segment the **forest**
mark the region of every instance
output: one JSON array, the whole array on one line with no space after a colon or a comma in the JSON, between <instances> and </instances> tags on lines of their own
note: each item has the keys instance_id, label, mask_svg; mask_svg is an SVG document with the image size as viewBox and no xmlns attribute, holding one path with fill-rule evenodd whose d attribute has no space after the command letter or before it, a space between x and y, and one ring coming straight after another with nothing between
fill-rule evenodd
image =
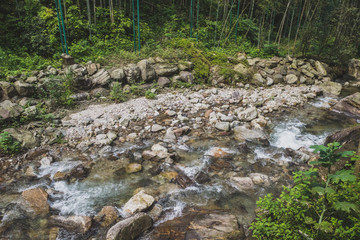
<instances>
[{"instance_id":1,"label":"forest","mask_svg":"<svg viewBox=\"0 0 360 240\"><path fill-rule=\"evenodd\" d=\"M0 239L63 240L87 240L91 239L128 240L228 239L235 240L360 240L360 0L8 0L0 3Z\"/></svg>"},{"instance_id":2,"label":"forest","mask_svg":"<svg viewBox=\"0 0 360 240\"><path fill-rule=\"evenodd\" d=\"M175 54L169 41L179 38L192 38L197 41L199 47L233 54L242 51L256 57L270 57L276 55L308 56L337 64L347 64L348 59L360 56L360 24L359 1L351 0L289 0L223 0L196 0L166 1L152 0L136 2L131 0L93 0L79 1L64 0L61 1L69 53L80 61L100 61L106 64L112 56L119 55L123 58L134 58L134 47L140 39L142 56L150 56L160 52L166 55ZM40 68L51 62L56 62L62 52L55 1L47 0L16 0L0 2L0 18L2 23L0 27L0 54L1 72L3 76L14 70Z\"/></svg>"}]
</instances>

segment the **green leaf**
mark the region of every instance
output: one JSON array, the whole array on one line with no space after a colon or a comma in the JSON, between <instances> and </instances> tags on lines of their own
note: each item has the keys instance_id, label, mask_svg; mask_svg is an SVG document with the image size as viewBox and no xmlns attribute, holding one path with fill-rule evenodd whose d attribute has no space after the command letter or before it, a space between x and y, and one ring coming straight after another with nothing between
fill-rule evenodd
<instances>
[{"instance_id":1,"label":"green leaf","mask_svg":"<svg viewBox=\"0 0 360 240\"><path fill-rule=\"evenodd\" d=\"M349 157L354 155L354 152L352 151L343 151L345 152L341 152L340 155L342 157Z\"/></svg>"},{"instance_id":2,"label":"green leaf","mask_svg":"<svg viewBox=\"0 0 360 240\"><path fill-rule=\"evenodd\" d=\"M340 181L346 182L347 181L352 182L356 181L356 177L353 173L353 170L341 170L339 171L338 171L334 174L330 174L329 177L334 183L338 183Z\"/></svg>"},{"instance_id":3,"label":"green leaf","mask_svg":"<svg viewBox=\"0 0 360 240\"><path fill-rule=\"evenodd\" d=\"M320 195L324 195L325 193L325 188L318 186L317 187L313 187L312 190L313 191L319 194Z\"/></svg>"},{"instance_id":4,"label":"green leaf","mask_svg":"<svg viewBox=\"0 0 360 240\"><path fill-rule=\"evenodd\" d=\"M309 147L312 149L314 149L314 153L316 153L320 151L326 151L327 149L328 148L322 145L314 145Z\"/></svg>"},{"instance_id":5,"label":"green leaf","mask_svg":"<svg viewBox=\"0 0 360 240\"><path fill-rule=\"evenodd\" d=\"M337 210L344 211L348 213L349 213L351 209L357 212L358 210L357 206L355 204L348 202L335 202L334 204L334 208Z\"/></svg>"}]
</instances>

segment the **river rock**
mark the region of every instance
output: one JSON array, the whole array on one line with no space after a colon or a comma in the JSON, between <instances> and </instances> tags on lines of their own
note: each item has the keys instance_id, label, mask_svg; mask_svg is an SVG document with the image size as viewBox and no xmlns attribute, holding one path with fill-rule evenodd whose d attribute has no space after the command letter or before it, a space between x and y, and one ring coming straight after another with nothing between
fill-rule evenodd
<instances>
[{"instance_id":1,"label":"river rock","mask_svg":"<svg viewBox=\"0 0 360 240\"><path fill-rule=\"evenodd\" d=\"M27 83L20 81L16 81L14 84L16 90L20 96L28 97L32 97L34 93L34 86L28 83Z\"/></svg>"},{"instance_id":2,"label":"river rock","mask_svg":"<svg viewBox=\"0 0 360 240\"><path fill-rule=\"evenodd\" d=\"M360 138L360 126L354 126L356 127L351 127L338 131L331 135L326 138L324 145L326 145L333 142L338 142L343 145L343 146L342 150L346 150L357 151L358 149Z\"/></svg>"},{"instance_id":3,"label":"river rock","mask_svg":"<svg viewBox=\"0 0 360 240\"><path fill-rule=\"evenodd\" d=\"M148 215L144 213L139 213L129 218L123 220L119 222L109 229L106 236L106 240L130 240L137 239L144 232L152 227L153 223L153 222L152 218Z\"/></svg>"},{"instance_id":4,"label":"river rock","mask_svg":"<svg viewBox=\"0 0 360 240\"><path fill-rule=\"evenodd\" d=\"M231 177L230 180L234 187L239 190L239 191L244 192L255 189L255 186L251 178L249 177Z\"/></svg>"},{"instance_id":5,"label":"river rock","mask_svg":"<svg viewBox=\"0 0 360 240\"><path fill-rule=\"evenodd\" d=\"M0 88L1 88L3 92L4 98L11 98L17 95L17 92L13 85L11 83L4 81L0 81ZM0 99L1 101L1 97Z\"/></svg>"},{"instance_id":6,"label":"river rock","mask_svg":"<svg viewBox=\"0 0 360 240\"><path fill-rule=\"evenodd\" d=\"M130 64L125 67L124 68L124 72L126 76L127 82L130 84L134 84L140 82L141 76L141 71L139 67L135 64Z\"/></svg>"},{"instance_id":7,"label":"river rock","mask_svg":"<svg viewBox=\"0 0 360 240\"><path fill-rule=\"evenodd\" d=\"M158 82L157 82L159 86L159 87L163 88L165 87L169 87L171 83L171 81L166 77L159 77Z\"/></svg>"},{"instance_id":8,"label":"river rock","mask_svg":"<svg viewBox=\"0 0 360 240\"><path fill-rule=\"evenodd\" d=\"M358 59L351 59L349 65L348 74L358 80L360 80L360 60Z\"/></svg>"},{"instance_id":9,"label":"river rock","mask_svg":"<svg viewBox=\"0 0 360 240\"><path fill-rule=\"evenodd\" d=\"M169 156L169 154L167 148L164 147L159 144L156 144L152 146L151 150L155 155L156 156L160 158L161 159L163 159Z\"/></svg>"},{"instance_id":10,"label":"river rock","mask_svg":"<svg viewBox=\"0 0 360 240\"><path fill-rule=\"evenodd\" d=\"M29 210L33 212L37 215L45 215L49 213L49 207L50 209L47 199L48 201L48 195L44 189L40 188L36 188L32 189L26 190L22 192L22 197L25 201L25 203L29 208Z\"/></svg>"},{"instance_id":11,"label":"river rock","mask_svg":"<svg viewBox=\"0 0 360 240\"><path fill-rule=\"evenodd\" d=\"M326 76L327 74L327 72L325 68L321 62L317 61L315 63L315 67L318 73L319 73L323 76Z\"/></svg>"},{"instance_id":12,"label":"river rock","mask_svg":"<svg viewBox=\"0 0 360 240\"><path fill-rule=\"evenodd\" d=\"M284 79L282 75L280 74L275 74L273 78L275 84L283 83L284 81Z\"/></svg>"},{"instance_id":13,"label":"river rock","mask_svg":"<svg viewBox=\"0 0 360 240\"><path fill-rule=\"evenodd\" d=\"M145 210L149 208L155 201L155 199L150 195L146 194L144 190L141 190L140 192L136 194L124 205L123 210L124 211L126 215L130 216L138 212L144 211Z\"/></svg>"},{"instance_id":14,"label":"river rock","mask_svg":"<svg viewBox=\"0 0 360 240\"><path fill-rule=\"evenodd\" d=\"M30 131L22 130L17 130L13 128L9 128L11 129L6 129L7 133L8 131L10 135L18 141L21 142L21 145L23 148L32 149L40 145L40 142L38 138L35 134Z\"/></svg>"},{"instance_id":15,"label":"river rock","mask_svg":"<svg viewBox=\"0 0 360 240\"><path fill-rule=\"evenodd\" d=\"M19 117L24 110L22 107L14 103L13 104L10 100L6 100L0 103L0 120L6 120L6 119Z\"/></svg>"},{"instance_id":16,"label":"river rock","mask_svg":"<svg viewBox=\"0 0 360 240\"><path fill-rule=\"evenodd\" d=\"M91 228L92 222L92 218L88 216L55 216L55 215L50 217L50 223L56 226L61 227L67 230L67 231L79 233L85 233Z\"/></svg>"},{"instance_id":17,"label":"river rock","mask_svg":"<svg viewBox=\"0 0 360 240\"><path fill-rule=\"evenodd\" d=\"M111 225L119 218L119 214L116 208L112 206L106 206L101 209L101 210L94 218L94 220L100 224L101 226L105 228Z\"/></svg>"},{"instance_id":18,"label":"river rock","mask_svg":"<svg viewBox=\"0 0 360 240\"><path fill-rule=\"evenodd\" d=\"M172 143L176 142L176 136L172 128L168 128L166 131L163 141L167 143Z\"/></svg>"},{"instance_id":19,"label":"river rock","mask_svg":"<svg viewBox=\"0 0 360 240\"><path fill-rule=\"evenodd\" d=\"M243 239L245 236L243 228L239 225L236 216L225 211L219 210L202 210L188 209L183 215L172 220L167 221L155 227L155 228L148 237L149 240L164 239L233 239Z\"/></svg>"},{"instance_id":20,"label":"river rock","mask_svg":"<svg viewBox=\"0 0 360 240\"><path fill-rule=\"evenodd\" d=\"M241 142L248 141L263 145L269 145L269 142L265 134L262 130L257 128L251 129L249 126L245 125L243 126L238 126L234 128L234 136L236 140Z\"/></svg>"},{"instance_id":21,"label":"river rock","mask_svg":"<svg viewBox=\"0 0 360 240\"><path fill-rule=\"evenodd\" d=\"M233 154L227 149L216 147L212 147L212 148L208 150L205 154L205 156L209 156L215 159L222 159L231 158Z\"/></svg>"},{"instance_id":22,"label":"river rock","mask_svg":"<svg viewBox=\"0 0 360 240\"><path fill-rule=\"evenodd\" d=\"M163 76L168 77L176 74L178 71L179 70L177 66L171 64L163 63L158 63L154 66L156 74L159 76Z\"/></svg>"},{"instance_id":23,"label":"river rock","mask_svg":"<svg viewBox=\"0 0 360 240\"><path fill-rule=\"evenodd\" d=\"M180 73L180 77L181 81L192 84L194 83L194 77L192 73L190 72L185 71L181 71Z\"/></svg>"},{"instance_id":24,"label":"river rock","mask_svg":"<svg viewBox=\"0 0 360 240\"><path fill-rule=\"evenodd\" d=\"M294 84L298 81L298 77L296 75L292 74L287 74L289 75L286 75L285 79L288 84Z\"/></svg>"},{"instance_id":25,"label":"river rock","mask_svg":"<svg viewBox=\"0 0 360 240\"><path fill-rule=\"evenodd\" d=\"M254 184L259 185L270 186L270 181L268 176L264 174L258 173L252 173L250 174L249 175L249 176L253 182Z\"/></svg>"},{"instance_id":26,"label":"river rock","mask_svg":"<svg viewBox=\"0 0 360 240\"><path fill-rule=\"evenodd\" d=\"M248 122L253 120L254 119L258 116L258 113L256 107L250 107L245 110L241 111L238 110L240 109L236 109L235 111L236 112L239 120L242 121Z\"/></svg>"},{"instance_id":27,"label":"river rock","mask_svg":"<svg viewBox=\"0 0 360 240\"><path fill-rule=\"evenodd\" d=\"M137 163L132 163L128 165L127 165L125 169L126 173L131 174L129 173L133 173L140 172L142 169L142 165Z\"/></svg>"},{"instance_id":28,"label":"river rock","mask_svg":"<svg viewBox=\"0 0 360 240\"><path fill-rule=\"evenodd\" d=\"M156 78L156 74L155 70L152 66L148 60L144 59L137 63L137 65L139 68L141 73L141 77L142 81L147 82L148 82Z\"/></svg>"},{"instance_id":29,"label":"river rock","mask_svg":"<svg viewBox=\"0 0 360 240\"><path fill-rule=\"evenodd\" d=\"M88 76L92 76L93 75L98 71L97 64L93 63L91 63L86 66L88 74L90 75Z\"/></svg>"},{"instance_id":30,"label":"river rock","mask_svg":"<svg viewBox=\"0 0 360 240\"><path fill-rule=\"evenodd\" d=\"M154 132L158 132L164 130L164 127L158 124L154 124L153 126L152 124L151 131Z\"/></svg>"},{"instance_id":31,"label":"river rock","mask_svg":"<svg viewBox=\"0 0 360 240\"><path fill-rule=\"evenodd\" d=\"M261 75L260 73L255 73L253 77L253 80L255 84L264 84L265 82L265 81Z\"/></svg>"},{"instance_id":32,"label":"river rock","mask_svg":"<svg viewBox=\"0 0 360 240\"><path fill-rule=\"evenodd\" d=\"M119 68L115 69L111 72L110 76L111 74L111 78L119 82L123 82L121 81L125 80L126 75L125 74L123 69Z\"/></svg>"},{"instance_id":33,"label":"river rock","mask_svg":"<svg viewBox=\"0 0 360 240\"><path fill-rule=\"evenodd\" d=\"M235 71L243 76L247 76L249 73L249 68L242 63L240 63L234 66L234 71Z\"/></svg>"},{"instance_id":34,"label":"river rock","mask_svg":"<svg viewBox=\"0 0 360 240\"><path fill-rule=\"evenodd\" d=\"M215 128L221 131L230 131L230 123L228 122L218 122L215 124Z\"/></svg>"},{"instance_id":35,"label":"river rock","mask_svg":"<svg viewBox=\"0 0 360 240\"><path fill-rule=\"evenodd\" d=\"M342 88L342 85L339 83L334 82L330 81L326 81L319 85L319 86L322 90L324 94L324 95L328 95L339 96L341 92Z\"/></svg>"},{"instance_id":36,"label":"river rock","mask_svg":"<svg viewBox=\"0 0 360 240\"><path fill-rule=\"evenodd\" d=\"M340 100L338 103L333 106L332 110L342 112L351 116L360 117L360 93L358 92L357 92Z\"/></svg>"},{"instance_id":37,"label":"river rock","mask_svg":"<svg viewBox=\"0 0 360 240\"><path fill-rule=\"evenodd\" d=\"M111 77L109 73L104 69L102 69L95 74L96 75L91 76L90 80L93 86L107 86L110 82Z\"/></svg>"}]
</instances>

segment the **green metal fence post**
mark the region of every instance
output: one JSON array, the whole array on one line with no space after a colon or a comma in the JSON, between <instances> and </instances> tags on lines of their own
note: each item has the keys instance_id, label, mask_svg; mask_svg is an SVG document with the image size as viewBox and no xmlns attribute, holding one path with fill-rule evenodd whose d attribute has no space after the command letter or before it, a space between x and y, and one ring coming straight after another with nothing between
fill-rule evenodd
<instances>
[{"instance_id":1,"label":"green metal fence post","mask_svg":"<svg viewBox=\"0 0 360 240\"><path fill-rule=\"evenodd\" d=\"M61 0L59 0L59 6L61 17L62 23L63 33L65 46L66 54L70 54L68 52L68 48L67 44L66 35L65 29L64 18L62 8Z\"/></svg>"},{"instance_id":2,"label":"green metal fence post","mask_svg":"<svg viewBox=\"0 0 360 240\"><path fill-rule=\"evenodd\" d=\"M65 53L64 45L63 41L63 37L61 27L61 25L59 13L58 4L57 0L55 0L55 4L57 13L58 23L60 36L62 49L62 52Z\"/></svg>"},{"instance_id":3,"label":"green metal fence post","mask_svg":"<svg viewBox=\"0 0 360 240\"><path fill-rule=\"evenodd\" d=\"M134 48L135 54L137 49L136 42L136 37L135 22L135 6L134 1L136 0L132 0L132 4L133 16L133 36L134 44Z\"/></svg>"},{"instance_id":4,"label":"green metal fence post","mask_svg":"<svg viewBox=\"0 0 360 240\"><path fill-rule=\"evenodd\" d=\"M197 3L197 20L196 25L197 23L196 29L197 31L196 38L198 42L199 25L199 16L200 2L199 4L200 0L198 0Z\"/></svg>"},{"instance_id":5,"label":"green metal fence post","mask_svg":"<svg viewBox=\"0 0 360 240\"><path fill-rule=\"evenodd\" d=\"M190 38L192 38L192 34L193 22L193 12L192 14L193 10L193 0L191 0L190 16Z\"/></svg>"},{"instance_id":6,"label":"green metal fence post","mask_svg":"<svg viewBox=\"0 0 360 240\"><path fill-rule=\"evenodd\" d=\"M137 13L138 17L137 15L138 25L138 50L140 54L141 47L140 38L141 40L140 29L141 31L140 26L140 20L139 5L139 0L137 0Z\"/></svg>"},{"instance_id":7,"label":"green metal fence post","mask_svg":"<svg viewBox=\"0 0 360 240\"><path fill-rule=\"evenodd\" d=\"M237 44L237 36L238 30L239 20L240 8L240 4L241 0L238 0L237 15L236 19L236 23L235 38L235 44Z\"/></svg>"}]
</instances>

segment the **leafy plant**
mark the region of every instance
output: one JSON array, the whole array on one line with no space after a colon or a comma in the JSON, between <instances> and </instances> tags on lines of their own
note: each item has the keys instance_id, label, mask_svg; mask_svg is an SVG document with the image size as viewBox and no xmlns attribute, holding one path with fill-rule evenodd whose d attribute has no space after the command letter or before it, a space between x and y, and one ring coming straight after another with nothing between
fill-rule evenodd
<instances>
[{"instance_id":1,"label":"leafy plant","mask_svg":"<svg viewBox=\"0 0 360 240\"><path fill-rule=\"evenodd\" d=\"M116 102L123 102L127 100L127 98L126 94L122 89L122 87L120 83L116 82L113 85L112 89L110 93L110 98Z\"/></svg>"},{"instance_id":2,"label":"leafy plant","mask_svg":"<svg viewBox=\"0 0 360 240\"><path fill-rule=\"evenodd\" d=\"M147 90L145 93L145 97L148 99L155 99L156 98L156 94L151 91L152 90Z\"/></svg>"},{"instance_id":3,"label":"leafy plant","mask_svg":"<svg viewBox=\"0 0 360 240\"><path fill-rule=\"evenodd\" d=\"M360 234L360 223L359 219L360 207L360 181L357 181L352 169L344 169L331 173L331 166L342 157L349 157L354 153L350 152L339 152L341 145L335 142L324 146L312 146L315 151L320 153L319 159L311 163L320 167L325 167L326 174L319 174L320 170L316 168L294 174L294 181L295 185L291 188L285 187L279 198L275 198L272 194L266 195L257 202L259 209L256 220L251 227L253 230L253 236L258 239L351 239L357 239Z\"/></svg>"},{"instance_id":4,"label":"leafy plant","mask_svg":"<svg viewBox=\"0 0 360 240\"><path fill-rule=\"evenodd\" d=\"M18 152L21 150L21 146L20 142L16 141L9 133L5 131L0 134L0 152L2 152L6 154L13 154Z\"/></svg>"},{"instance_id":5,"label":"leafy plant","mask_svg":"<svg viewBox=\"0 0 360 240\"><path fill-rule=\"evenodd\" d=\"M45 97L48 98L56 103L57 105L69 107L74 105L74 99L70 97L73 95L74 91L74 82L73 78L72 73L67 73L60 77L58 76L54 76L50 78L44 83L44 87L45 89L40 93L41 97Z\"/></svg>"}]
</instances>

